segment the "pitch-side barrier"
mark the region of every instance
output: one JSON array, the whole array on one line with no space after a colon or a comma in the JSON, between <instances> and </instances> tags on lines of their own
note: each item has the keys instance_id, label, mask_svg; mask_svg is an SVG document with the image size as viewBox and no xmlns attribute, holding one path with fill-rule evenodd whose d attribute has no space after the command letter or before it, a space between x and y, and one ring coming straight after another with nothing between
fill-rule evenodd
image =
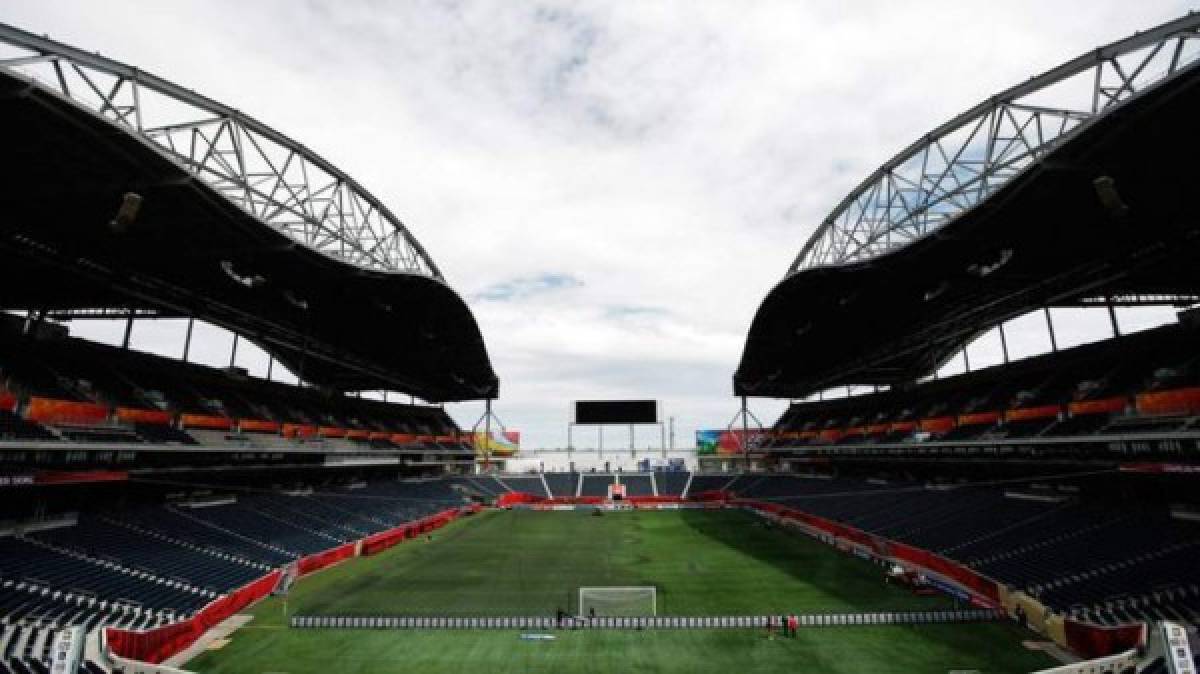
<instances>
[{"instance_id":1,"label":"pitch-side barrier","mask_svg":"<svg viewBox=\"0 0 1200 674\"><path fill-rule=\"evenodd\" d=\"M737 629L780 627L786 616L782 615L708 616L568 617L559 620L552 616L463 617L429 616L396 616L294 615L289 620L290 627L298 629L413 629L424 630L535 629L549 630L556 629L578 630L601 629ZM795 614L801 628L984 622L1001 620L1004 616L1001 611L989 609L808 614Z\"/></svg>"}]
</instances>

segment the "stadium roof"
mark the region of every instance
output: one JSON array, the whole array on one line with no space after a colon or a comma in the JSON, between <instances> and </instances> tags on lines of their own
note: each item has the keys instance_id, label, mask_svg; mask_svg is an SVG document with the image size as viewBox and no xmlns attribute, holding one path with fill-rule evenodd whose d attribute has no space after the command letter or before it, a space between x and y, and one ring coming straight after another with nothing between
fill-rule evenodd
<instances>
[{"instance_id":1,"label":"stadium roof","mask_svg":"<svg viewBox=\"0 0 1200 674\"><path fill-rule=\"evenodd\" d=\"M478 327L467 305L446 283L431 257L393 214L351 178L303 146L238 111L132 67L0 24L0 134L6 149L6 188L0 201L5 213L0 223L0 308L39 310L112 309L146 310L157 316L191 316L220 325L258 342L306 381L341 390L389 389L413 393L430 402L495 397L499 388Z\"/></svg>"},{"instance_id":2,"label":"stadium roof","mask_svg":"<svg viewBox=\"0 0 1200 674\"><path fill-rule=\"evenodd\" d=\"M1200 15L1191 15L1094 51L989 99L931 133L890 160L845 198L812 236L782 282L771 290L756 314L733 385L738 395L800 397L827 387L850 384L902 384L930 373L977 335L1000 322L1038 308L1106 301L1183 303L1200 295L1200 226L1188 197L1198 176L1194 121L1200 102Z\"/></svg>"}]
</instances>

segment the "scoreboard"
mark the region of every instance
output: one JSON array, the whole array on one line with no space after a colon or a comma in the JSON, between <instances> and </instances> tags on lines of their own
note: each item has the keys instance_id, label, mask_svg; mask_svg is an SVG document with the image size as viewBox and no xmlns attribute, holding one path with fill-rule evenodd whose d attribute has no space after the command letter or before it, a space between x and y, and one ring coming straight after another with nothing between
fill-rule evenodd
<instances>
[{"instance_id":1,"label":"scoreboard","mask_svg":"<svg viewBox=\"0 0 1200 674\"><path fill-rule=\"evenodd\" d=\"M658 402L654 400L609 400L605 401L575 401L574 423L594 425L613 424L658 424Z\"/></svg>"}]
</instances>

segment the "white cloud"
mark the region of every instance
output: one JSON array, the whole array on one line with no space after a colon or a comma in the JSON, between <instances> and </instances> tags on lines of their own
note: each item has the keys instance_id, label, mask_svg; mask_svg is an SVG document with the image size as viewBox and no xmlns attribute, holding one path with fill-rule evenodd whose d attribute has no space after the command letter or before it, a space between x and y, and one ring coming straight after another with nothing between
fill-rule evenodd
<instances>
[{"instance_id":1,"label":"white cloud","mask_svg":"<svg viewBox=\"0 0 1200 674\"><path fill-rule=\"evenodd\" d=\"M989 95L1091 48L1184 13L1184 3L1083 0L1068 2L685 2L408 2L250 3L221 0L168 3L140 2L22 2L6 7L6 21L139 66L237 107L305 143L350 173L403 218L476 313L503 386L498 410L535 445L562 445L571 398L660 396L686 439L694 427L724 425L735 409L730 381L754 309L828 210L873 168L924 132ZM479 411L475 404L451 408L466 426ZM754 403L764 421L773 419L780 404ZM544 280L549 274L573 281L560 288Z\"/></svg>"}]
</instances>

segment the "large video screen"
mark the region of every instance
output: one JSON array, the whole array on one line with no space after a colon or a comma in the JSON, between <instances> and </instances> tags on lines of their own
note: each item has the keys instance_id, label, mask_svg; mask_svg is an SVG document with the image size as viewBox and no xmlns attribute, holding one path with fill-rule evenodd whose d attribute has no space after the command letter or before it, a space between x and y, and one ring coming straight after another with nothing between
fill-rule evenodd
<instances>
[{"instance_id":1,"label":"large video screen","mask_svg":"<svg viewBox=\"0 0 1200 674\"><path fill-rule=\"evenodd\" d=\"M658 408L657 401L651 400L625 400L621 401L575 401L575 423L582 424L649 424L658 422Z\"/></svg>"}]
</instances>

